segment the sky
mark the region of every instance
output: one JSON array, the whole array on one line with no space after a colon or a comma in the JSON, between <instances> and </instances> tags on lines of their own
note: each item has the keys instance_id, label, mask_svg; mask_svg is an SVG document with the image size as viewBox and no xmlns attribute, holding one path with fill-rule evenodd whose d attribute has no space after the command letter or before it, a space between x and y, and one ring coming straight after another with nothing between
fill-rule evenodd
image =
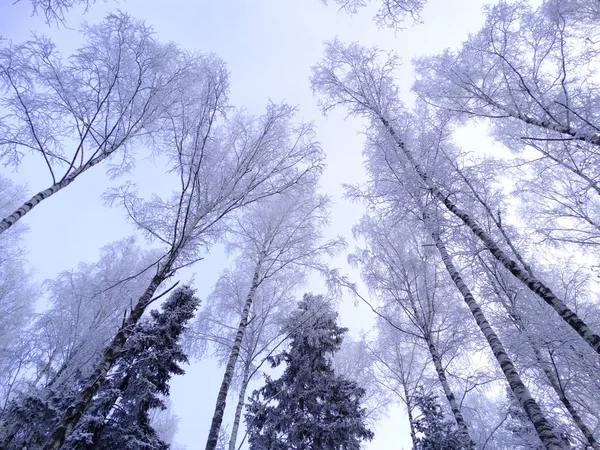
<instances>
[{"instance_id":1,"label":"sky","mask_svg":"<svg viewBox=\"0 0 600 450\"><path fill-rule=\"evenodd\" d=\"M33 32L51 36L66 56L82 42L77 29L82 22L97 23L109 12L118 9L144 21L154 28L158 41L171 41L186 49L216 54L226 62L231 75L230 103L253 114L261 114L269 100L296 105L298 109L297 120L315 123L318 138L327 156L327 166L321 181L321 190L333 197L332 221L326 234L346 236L350 251L354 245L351 230L362 214L362 208L343 198L343 184L355 184L365 180L362 168L362 131L366 125L355 119L348 119L341 109L323 117L310 90L310 67L319 61L324 42L338 37L342 42L357 42L395 51L403 60L399 84L406 99L410 99L412 76L410 61L416 56L439 52L447 47L456 47L482 24L482 0L430 0L422 15L424 23L399 31L378 28L372 20L375 10L369 7L353 17L341 11L333 4L326 5L319 0L173 0L167 1L137 0L98 2L85 11L77 7L66 15L66 27L48 27L41 16L32 16L32 7L28 0L13 4L11 0L1 0L0 5L0 33L5 43L25 41ZM102 167L98 167L80 177L73 185L41 204L22 220L28 225L27 245L30 263L38 281L54 277L63 270L74 269L79 262L94 262L102 246L134 233L121 210L104 206L101 197L108 187L119 185L124 179L108 180ZM176 441L191 450L204 448L222 371L211 359L189 365L186 375L172 381L172 400L180 422ZM365 449L380 450L410 448L406 419L397 407L375 429L376 437ZM220 272L226 267L227 257L217 247L210 256L180 277L184 281L192 278L201 298L209 293ZM31 195L48 186L49 178L38 161L26 156L19 169L0 167L1 173L26 186ZM145 189L160 189L165 176L162 169L140 149L135 171L125 179L132 178ZM345 298L340 305L341 322L355 337L372 325L372 317L366 307L355 306L353 299ZM466 142L480 142L481 130L461 132L460 139ZM343 254L331 262L332 266L350 272ZM321 280L313 279L307 289L317 292L326 290ZM233 395L227 406L233 405Z\"/></svg>"}]
</instances>

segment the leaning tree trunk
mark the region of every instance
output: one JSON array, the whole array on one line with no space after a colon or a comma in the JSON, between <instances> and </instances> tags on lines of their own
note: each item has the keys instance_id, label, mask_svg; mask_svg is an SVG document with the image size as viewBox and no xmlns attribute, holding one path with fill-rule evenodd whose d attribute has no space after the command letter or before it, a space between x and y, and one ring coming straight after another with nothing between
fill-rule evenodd
<instances>
[{"instance_id":1,"label":"leaning tree trunk","mask_svg":"<svg viewBox=\"0 0 600 450\"><path fill-rule=\"evenodd\" d=\"M532 341L531 343L536 359L542 368L551 386L557 395L559 399L573 420L588 442L589 446L595 450L600 450L600 443L595 438L591 431L584 422L582 418L579 414L576 409L567 396L558 379L544 360L538 347Z\"/></svg>"},{"instance_id":2,"label":"leaning tree trunk","mask_svg":"<svg viewBox=\"0 0 600 450\"><path fill-rule=\"evenodd\" d=\"M379 119L394 140L398 148L402 151L417 174L425 184L433 196L444 205L446 209L462 221L484 244L490 252L506 269L555 310L563 320L569 324L596 352L600 353L600 336L594 333L586 323L559 298L540 280L531 274L506 254L478 223L465 212L460 209L438 188L430 177L415 159L412 153L398 136L388 120L380 115Z\"/></svg>"},{"instance_id":3,"label":"leaning tree trunk","mask_svg":"<svg viewBox=\"0 0 600 450\"><path fill-rule=\"evenodd\" d=\"M459 273L439 236L439 232L434 230L431 234L445 266L452 280L463 297L483 335L486 339L504 374L513 393L533 424L542 443L549 450L562 450L563 446L560 440L556 435L552 427L543 414L538 404L532 397L521 379L519 374L503 346L499 338L493 330L480 307Z\"/></svg>"},{"instance_id":4,"label":"leaning tree trunk","mask_svg":"<svg viewBox=\"0 0 600 450\"><path fill-rule=\"evenodd\" d=\"M467 425L451 388L448 382L442 363L441 357L430 335L427 332L425 338L439 380L458 427L464 449L471 449L475 446L473 441L470 436Z\"/></svg>"},{"instance_id":5,"label":"leaning tree trunk","mask_svg":"<svg viewBox=\"0 0 600 450\"><path fill-rule=\"evenodd\" d=\"M127 389L130 379L130 375L128 373L119 384L119 385L104 402L96 406L91 412L93 419L91 423L80 425L75 433L75 435L79 433L86 435L88 440L91 442L91 448L95 448L98 441L106 425L106 419L109 415L123 392L123 391ZM67 441L67 445L69 445L69 441Z\"/></svg>"},{"instance_id":6,"label":"leaning tree trunk","mask_svg":"<svg viewBox=\"0 0 600 450\"><path fill-rule=\"evenodd\" d=\"M521 316L516 311L510 311L507 305L502 301L503 306L511 320L515 325L519 332L528 336L527 339L533 350L536 360L542 369L550 385L557 395L559 399L581 432L588 442L589 446L595 450L600 450L600 445L577 411L575 407L568 398L557 376L552 371L542 356L542 352L537 344L526 332L526 326ZM496 296L501 296L500 292L496 292ZM491 282L494 283L493 279Z\"/></svg>"},{"instance_id":7,"label":"leaning tree trunk","mask_svg":"<svg viewBox=\"0 0 600 450\"><path fill-rule=\"evenodd\" d=\"M261 265L260 260L254 271L252 282L242 313L236 336L229 356L224 375L218 395L206 446L206 450L215 450L218 442L218 437L223 419L228 391L234 374L235 367L247 325L250 311L260 280L260 273Z\"/></svg>"},{"instance_id":8,"label":"leaning tree trunk","mask_svg":"<svg viewBox=\"0 0 600 450\"><path fill-rule=\"evenodd\" d=\"M76 427L90 402L106 379L108 373L118 358L122 349L137 323L138 323L150 301L158 288L168 276L173 259L172 256L169 261L158 274L154 276L144 293L138 300L127 320L119 330L108 347L104 351L101 359L87 379L84 387L79 394L79 398L67 409L55 428L50 434L45 443L43 450L58 450Z\"/></svg>"},{"instance_id":9,"label":"leaning tree trunk","mask_svg":"<svg viewBox=\"0 0 600 450\"><path fill-rule=\"evenodd\" d=\"M235 416L231 433L229 444L229 450L236 450L235 444L236 446L237 434L238 434L245 397L246 391L249 383L250 361L245 362L243 377L238 398L238 402L236 408Z\"/></svg>"},{"instance_id":10,"label":"leaning tree trunk","mask_svg":"<svg viewBox=\"0 0 600 450\"><path fill-rule=\"evenodd\" d=\"M46 189L41 191L25 202L15 211L0 222L0 234L6 231L40 203L55 194L69 185L80 175L94 166L98 164L110 156L122 143L125 139L119 144L114 146L88 161L83 165L74 170L63 178Z\"/></svg>"}]
</instances>

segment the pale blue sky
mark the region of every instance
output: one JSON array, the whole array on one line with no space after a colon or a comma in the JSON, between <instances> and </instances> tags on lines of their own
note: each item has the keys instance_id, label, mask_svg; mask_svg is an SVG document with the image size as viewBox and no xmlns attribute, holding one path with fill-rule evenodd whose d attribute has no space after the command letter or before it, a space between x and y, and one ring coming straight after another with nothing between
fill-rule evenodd
<instances>
[{"instance_id":1,"label":"pale blue sky","mask_svg":"<svg viewBox=\"0 0 600 450\"><path fill-rule=\"evenodd\" d=\"M342 183L358 183L362 178L361 159L362 137L358 134L363 125L355 120L344 120L343 111L335 112L327 118L321 117L309 87L310 66L319 60L323 42L338 37L343 41L357 41L364 45L375 44L386 50L395 50L404 60L400 83L406 94L411 84L410 61L413 57L457 45L481 24L482 0L431 0L424 10L424 24L399 32L378 29L371 20L374 10L367 10L351 18L332 5L326 6L319 0L176 0L166 1L138 0L98 2L84 15L77 9L67 14L67 24L72 30L46 26L41 17L31 17L31 6L27 0L12 6L12 0L0 0L0 35L17 43L26 39L32 30L51 35L66 53L77 47L79 40L77 29L83 19L95 24L108 12L118 8L152 25L160 41L172 41L187 49L215 53L225 60L231 73L231 104L260 114L269 98L276 102L285 101L299 108L298 118L316 123L318 136L327 155L327 167L322 180L323 190L335 197L330 233L346 236L352 248L351 228L361 215L361 208L342 199ZM120 210L103 208L100 197L109 184L102 168L98 167L78 179L71 187L44 202L23 220L30 228L28 239L31 264L41 279L54 277L58 272L75 267L79 261L94 261L100 247L133 232ZM204 448L222 370L209 360L189 367L186 375L174 381L172 395L176 411L181 420L177 441L192 450ZM366 448L381 450L410 448L406 419L397 409L376 428L376 439ZM194 268L196 286L202 298L208 293L225 263L224 255L218 252ZM1 170L21 182L26 182L31 194L50 184L36 162L26 157L24 163L17 173ZM349 298L341 307L343 325L351 328L352 334L359 334L361 328L370 326L370 316L366 308L356 308ZM161 169L148 161L139 163L134 175L139 183L154 186L160 185ZM332 264L346 269L344 255ZM316 279L310 286L313 291L324 290Z\"/></svg>"}]
</instances>

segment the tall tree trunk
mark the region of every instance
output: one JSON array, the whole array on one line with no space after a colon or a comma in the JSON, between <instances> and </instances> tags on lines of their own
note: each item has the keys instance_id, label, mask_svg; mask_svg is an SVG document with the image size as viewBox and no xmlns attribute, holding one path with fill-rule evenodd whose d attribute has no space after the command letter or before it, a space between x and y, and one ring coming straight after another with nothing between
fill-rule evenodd
<instances>
[{"instance_id":1,"label":"tall tree trunk","mask_svg":"<svg viewBox=\"0 0 600 450\"><path fill-rule=\"evenodd\" d=\"M427 332L425 339L439 380L458 427L459 432L461 435L463 447L465 449L471 449L475 446L470 436L467 425L451 388L448 382L442 363L441 357L431 337Z\"/></svg>"},{"instance_id":2,"label":"tall tree trunk","mask_svg":"<svg viewBox=\"0 0 600 450\"><path fill-rule=\"evenodd\" d=\"M120 352L134 328L139 321L157 289L168 276L173 259L172 255L169 261L151 281L143 295L138 300L127 320L119 330L108 347L104 351L101 359L87 379L84 387L80 393L78 398L66 411L55 428L46 440L43 450L58 450L76 427L93 397L104 382L108 373L119 357Z\"/></svg>"},{"instance_id":3,"label":"tall tree trunk","mask_svg":"<svg viewBox=\"0 0 600 450\"><path fill-rule=\"evenodd\" d=\"M235 416L230 438L229 445L229 450L236 450L235 444L236 446L237 435L239 430L239 426L241 421L241 417L244 404L246 392L249 383L250 361L245 362L243 377L238 398L238 402L236 408Z\"/></svg>"},{"instance_id":4,"label":"tall tree trunk","mask_svg":"<svg viewBox=\"0 0 600 450\"><path fill-rule=\"evenodd\" d=\"M555 310L563 320L569 324L596 352L600 353L600 336L594 333L585 322L560 299L540 280L531 274L506 254L478 223L465 212L460 209L435 185L433 181L416 160L404 143L398 136L388 120L383 117L379 116L382 123L394 140L398 148L402 151L417 174L429 189L432 195L445 206L447 210L461 220L484 244L495 258L513 275Z\"/></svg>"},{"instance_id":5,"label":"tall tree trunk","mask_svg":"<svg viewBox=\"0 0 600 450\"><path fill-rule=\"evenodd\" d=\"M409 421L411 440L414 448L416 444L416 438L415 421L413 415L413 410L412 399L409 395L407 387L404 381L403 383L403 387L405 398L405 402L407 409L407 413Z\"/></svg>"},{"instance_id":6,"label":"tall tree trunk","mask_svg":"<svg viewBox=\"0 0 600 450\"><path fill-rule=\"evenodd\" d=\"M215 450L218 442L218 437L226 405L227 396L231 382L233 378L235 367L247 325L250 311L260 280L260 273L261 263L259 259L255 269L251 285L242 313L236 336L229 356L224 375L218 395L206 446L206 450Z\"/></svg>"},{"instance_id":7,"label":"tall tree trunk","mask_svg":"<svg viewBox=\"0 0 600 450\"><path fill-rule=\"evenodd\" d=\"M507 312L509 317L521 334L525 335L527 340L532 348L537 362L542 369L552 388L567 411L592 448L595 450L600 450L600 445L575 408L567 396L559 380L543 357L542 351L537 344L526 331L527 327L519 313L509 308L505 301L500 301ZM502 296L493 279L491 281L497 296L502 299ZM500 285L500 289L505 292L504 288ZM489 274L491 269L486 269Z\"/></svg>"},{"instance_id":8,"label":"tall tree trunk","mask_svg":"<svg viewBox=\"0 0 600 450\"><path fill-rule=\"evenodd\" d=\"M6 231L28 213L41 202L55 194L69 185L80 175L89 169L98 164L110 156L121 144L121 143L102 153L71 172L71 173L63 177L60 181L56 182L46 189L41 191L25 202L15 211L0 222L0 234Z\"/></svg>"},{"instance_id":9,"label":"tall tree trunk","mask_svg":"<svg viewBox=\"0 0 600 450\"><path fill-rule=\"evenodd\" d=\"M530 342L539 365L541 366L551 386L557 395L559 399L573 420L588 442L590 447L591 447L595 450L600 450L600 445L589 428L588 428L574 406L566 395L566 393L562 387L559 380L548 366L548 363L543 358L540 349L532 342Z\"/></svg>"},{"instance_id":10,"label":"tall tree trunk","mask_svg":"<svg viewBox=\"0 0 600 450\"><path fill-rule=\"evenodd\" d=\"M90 450L98 447L98 441L106 425L106 419L119 399L124 390L127 389L130 380L130 376L128 373L119 384L118 388L114 390L111 396L106 398L104 402L96 407L92 412L95 420L84 429L80 428L81 432L91 436L91 444L84 447L86 450Z\"/></svg>"},{"instance_id":11,"label":"tall tree trunk","mask_svg":"<svg viewBox=\"0 0 600 450\"><path fill-rule=\"evenodd\" d=\"M503 346L499 338L493 330L480 307L456 268L445 246L441 240L437 230L433 230L431 234L445 266L450 276L470 310L476 322L487 341L503 372L513 393L533 424L541 441L547 450L562 450L563 446L552 427L543 414L538 404L533 398L522 381L519 374Z\"/></svg>"}]
</instances>

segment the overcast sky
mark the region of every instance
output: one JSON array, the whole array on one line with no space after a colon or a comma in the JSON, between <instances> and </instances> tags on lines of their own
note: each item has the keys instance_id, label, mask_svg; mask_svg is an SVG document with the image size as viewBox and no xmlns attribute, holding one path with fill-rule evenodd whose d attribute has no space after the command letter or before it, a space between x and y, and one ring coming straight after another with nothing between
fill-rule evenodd
<instances>
[{"instance_id":1,"label":"overcast sky","mask_svg":"<svg viewBox=\"0 0 600 450\"><path fill-rule=\"evenodd\" d=\"M167 1L133 0L94 4L85 15L82 9L75 9L66 16L69 29L48 28L41 17L32 17L28 0L12 5L12 0L0 0L0 35L9 41L19 42L28 38L32 32L50 35L66 55L81 42L77 31L82 19L95 24L108 12L118 8L152 25L159 41L172 41L187 49L216 54L225 60L231 73L231 104L257 114L261 113L269 99L299 106L298 119L316 123L318 136L327 155L327 167L322 180L322 190L335 198L330 235L345 235L352 249L351 228L361 215L361 208L344 200L342 184L360 182L364 175L361 167L362 129L364 125L355 120L345 120L343 112L338 111L325 118L321 116L309 87L310 67L319 60L323 42L338 37L344 42L354 41L396 51L404 61L400 84L407 99L412 81L410 62L413 57L456 46L481 25L483 0L430 0L423 13L424 24L398 32L377 28L371 19L375 11L367 9L351 18L333 5L326 6L319 0L171 0ZM110 184L100 166L85 174L70 187L40 205L23 220L30 228L27 240L31 264L39 280L53 277L61 271L74 268L80 261L93 262L101 246L133 233L120 210L103 207L100 196ZM192 450L204 448L220 380L223 370L209 360L188 367L187 374L173 381L172 396L180 422L177 441ZM377 427L375 440L366 448L380 450L410 448L406 419L397 411ZM193 268L195 285L204 299L227 261L219 250ZM21 183L26 182L29 193L34 193L50 185L47 175L35 161L26 157L18 172L1 167L3 173ZM354 306L350 298L341 305L342 322L355 336L371 324L367 309ZM149 161L139 161L134 180L148 189L161 185L162 169ZM314 291L325 290L315 279L309 287ZM340 257L332 264L345 269L345 257ZM468 141L469 133L460 134ZM235 404L230 398L228 406Z\"/></svg>"}]
</instances>

